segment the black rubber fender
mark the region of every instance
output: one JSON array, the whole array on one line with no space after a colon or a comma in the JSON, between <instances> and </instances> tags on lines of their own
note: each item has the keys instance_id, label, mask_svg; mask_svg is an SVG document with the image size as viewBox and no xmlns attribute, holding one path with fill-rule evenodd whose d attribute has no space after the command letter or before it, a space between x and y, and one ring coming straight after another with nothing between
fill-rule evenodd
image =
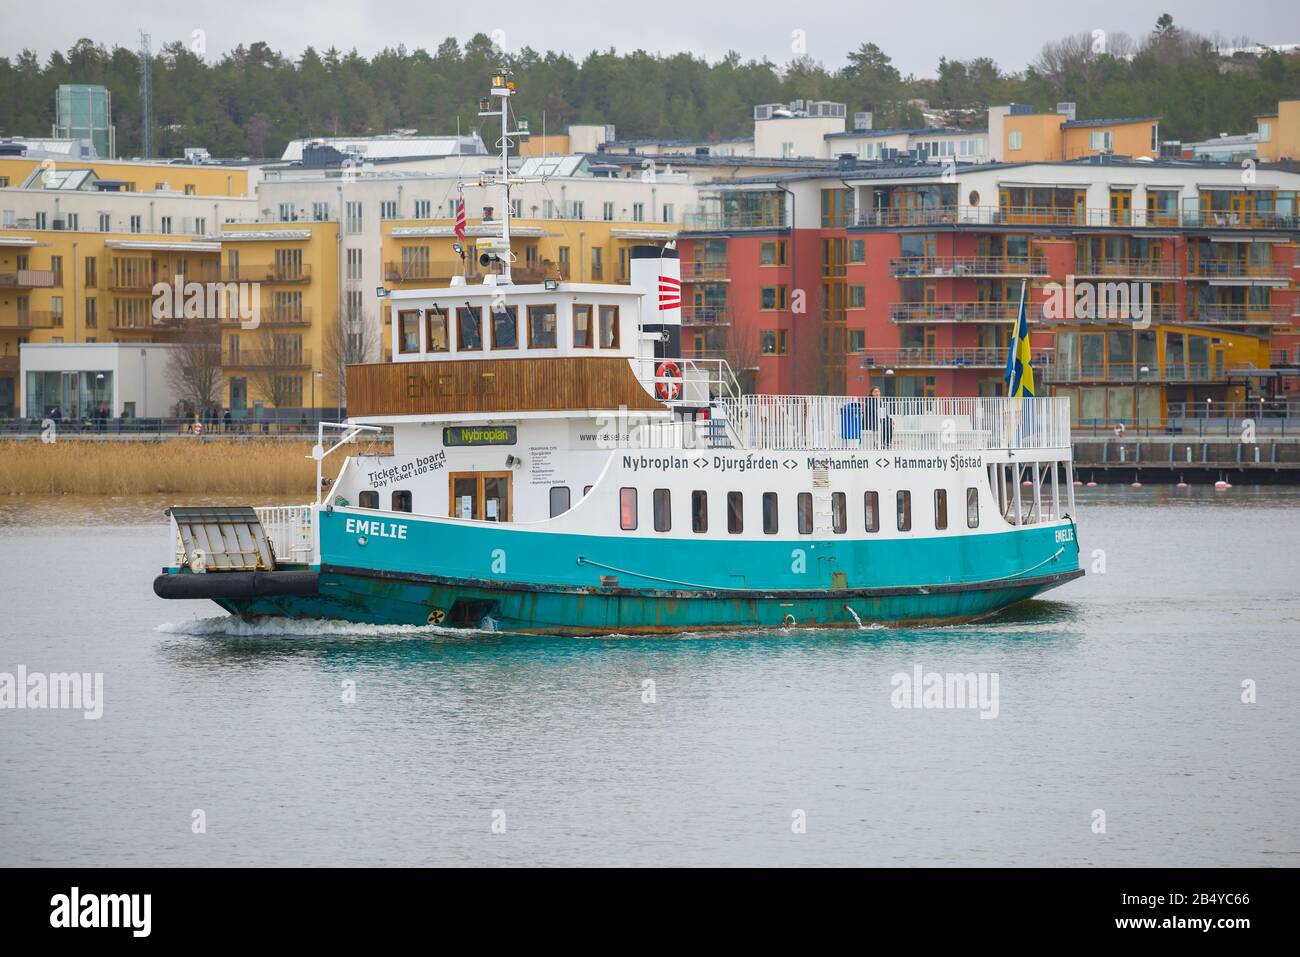
<instances>
[{"instance_id":1,"label":"black rubber fender","mask_svg":"<svg viewBox=\"0 0 1300 957\"><path fill-rule=\"evenodd\" d=\"M297 595L314 595L318 593L318 572L295 570L291 571L210 572L198 574L180 573L164 573L155 578L153 588L156 595L164 599L249 599L264 596Z\"/></svg>"}]
</instances>

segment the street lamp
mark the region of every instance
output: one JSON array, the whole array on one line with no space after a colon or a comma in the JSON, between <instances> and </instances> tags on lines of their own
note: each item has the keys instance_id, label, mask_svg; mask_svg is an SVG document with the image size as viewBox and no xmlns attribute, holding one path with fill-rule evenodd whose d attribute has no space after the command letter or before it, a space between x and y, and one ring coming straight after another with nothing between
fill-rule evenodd
<instances>
[{"instance_id":1,"label":"street lamp","mask_svg":"<svg viewBox=\"0 0 1300 957\"><path fill-rule=\"evenodd\" d=\"M323 377L323 372L315 369L312 373L311 402L313 414L318 422L320 418L315 399L316 381Z\"/></svg>"}]
</instances>

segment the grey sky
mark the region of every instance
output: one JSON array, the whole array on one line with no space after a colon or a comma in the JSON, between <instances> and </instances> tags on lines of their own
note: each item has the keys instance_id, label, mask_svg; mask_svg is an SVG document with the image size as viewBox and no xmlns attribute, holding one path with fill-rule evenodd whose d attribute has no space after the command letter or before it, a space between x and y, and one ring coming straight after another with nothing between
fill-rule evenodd
<instances>
[{"instance_id":1,"label":"grey sky","mask_svg":"<svg viewBox=\"0 0 1300 957\"><path fill-rule=\"evenodd\" d=\"M355 48L367 56L386 46L434 47L448 35L463 41L477 32L505 31L504 47L563 50L579 58L593 49L646 50L663 53L689 51L715 59L733 48L746 58L766 57L782 65L792 58L792 32L804 30L808 55L828 65L840 66L847 51L868 40L879 44L905 73L934 76L939 58L993 57L1004 69L1019 69L1036 56L1043 43L1070 33L1100 29L1139 36L1150 30L1160 13L1170 11L1178 24L1205 34L1235 38L1244 33L1260 43L1300 43L1300 5L1293 0L1260 0L1247 4L1210 0L1042 0L1033 4L1008 0L924 0L920 3L828 0L647 0L606 4L561 0L505 5L507 12L495 18L486 13L487 4L420 3L409 0L320 0L288 4L251 0L177 3L173 0L139 0L128 5L87 0L61 0L56 6L5 0L0 56L12 56L25 47L37 50L43 61L52 49L65 49L83 36L110 45L135 46L138 28L150 32L155 49L172 39L189 43L194 30L204 30L209 59L241 43L264 40L286 55L297 55L305 46Z\"/></svg>"}]
</instances>

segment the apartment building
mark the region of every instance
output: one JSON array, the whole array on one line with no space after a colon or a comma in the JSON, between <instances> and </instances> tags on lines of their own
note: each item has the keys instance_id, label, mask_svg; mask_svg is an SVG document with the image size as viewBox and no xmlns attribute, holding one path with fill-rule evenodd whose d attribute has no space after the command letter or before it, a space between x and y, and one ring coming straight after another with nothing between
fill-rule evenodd
<instances>
[{"instance_id":1,"label":"apartment building","mask_svg":"<svg viewBox=\"0 0 1300 957\"><path fill-rule=\"evenodd\" d=\"M689 217L682 236L683 338L689 354L721 356L750 373L759 391L863 394L874 386L896 396L1000 394L1009 335L1025 281L1040 385L1072 398L1077 419L1093 421L1164 413L1171 404L1293 395L1298 386L1296 240L1300 233L1300 173L1264 167L1247 183L1237 169L1216 164L1098 159L1086 161L946 167L933 164L875 164L827 174L801 173L727 181L704 189L705 205ZM1133 306L1122 314L1084 318L1072 309L1057 314L1065 292L1091 285L1108 295L1134 290L1150 311Z\"/></svg>"},{"instance_id":2,"label":"apartment building","mask_svg":"<svg viewBox=\"0 0 1300 957\"><path fill-rule=\"evenodd\" d=\"M1300 162L1300 99L1281 100L1276 111L1256 117L1257 127L1257 156L1261 162L1275 162L1285 160Z\"/></svg>"},{"instance_id":3,"label":"apartment building","mask_svg":"<svg viewBox=\"0 0 1300 957\"><path fill-rule=\"evenodd\" d=\"M1160 156L1159 117L1153 116L1089 119L1077 119L1074 103L1060 103L1054 112L1035 112L1031 108L1016 104L990 109L990 129L999 130L1001 135L992 158L1011 163L1066 161L1095 156L1112 155L1153 159ZM992 115L996 112L999 117L995 123Z\"/></svg>"},{"instance_id":4,"label":"apartment building","mask_svg":"<svg viewBox=\"0 0 1300 957\"><path fill-rule=\"evenodd\" d=\"M75 169L92 171L102 191L148 193L174 193L187 196L222 197L253 197L262 166L256 163L226 164L90 159L78 158L67 161L25 156L0 156L0 188L13 187L43 188L43 178Z\"/></svg>"}]
</instances>

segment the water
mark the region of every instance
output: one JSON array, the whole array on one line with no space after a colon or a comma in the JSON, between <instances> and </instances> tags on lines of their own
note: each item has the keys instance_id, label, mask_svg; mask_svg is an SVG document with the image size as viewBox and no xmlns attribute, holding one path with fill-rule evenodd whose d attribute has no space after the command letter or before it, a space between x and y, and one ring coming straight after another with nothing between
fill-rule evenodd
<instances>
[{"instance_id":1,"label":"water","mask_svg":"<svg viewBox=\"0 0 1300 957\"><path fill-rule=\"evenodd\" d=\"M1236 489L1080 489L1081 545L1089 566L1103 549L1106 569L987 622L960 627L727 637L556 639L313 623L232 626L213 605L157 601L149 588L167 550L160 501L0 498L0 561L4 570L0 670L104 672L104 715L96 722L69 711L0 711L0 864L77 865L465 864L1300 865L1300 765L1295 702L1300 695L1295 543L1300 536L1300 491ZM892 675L923 670L999 674L998 717L982 720L978 710L906 710L891 706ZM1244 680L1257 681L1258 703L1241 703ZM206 834L191 833L195 810L205 813ZM341 701L344 681L355 681L356 703ZM1095 810L1105 811L1105 834L1093 833ZM654 681L655 703L643 703L644 681Z\"/></svg>"}]
</instances>

